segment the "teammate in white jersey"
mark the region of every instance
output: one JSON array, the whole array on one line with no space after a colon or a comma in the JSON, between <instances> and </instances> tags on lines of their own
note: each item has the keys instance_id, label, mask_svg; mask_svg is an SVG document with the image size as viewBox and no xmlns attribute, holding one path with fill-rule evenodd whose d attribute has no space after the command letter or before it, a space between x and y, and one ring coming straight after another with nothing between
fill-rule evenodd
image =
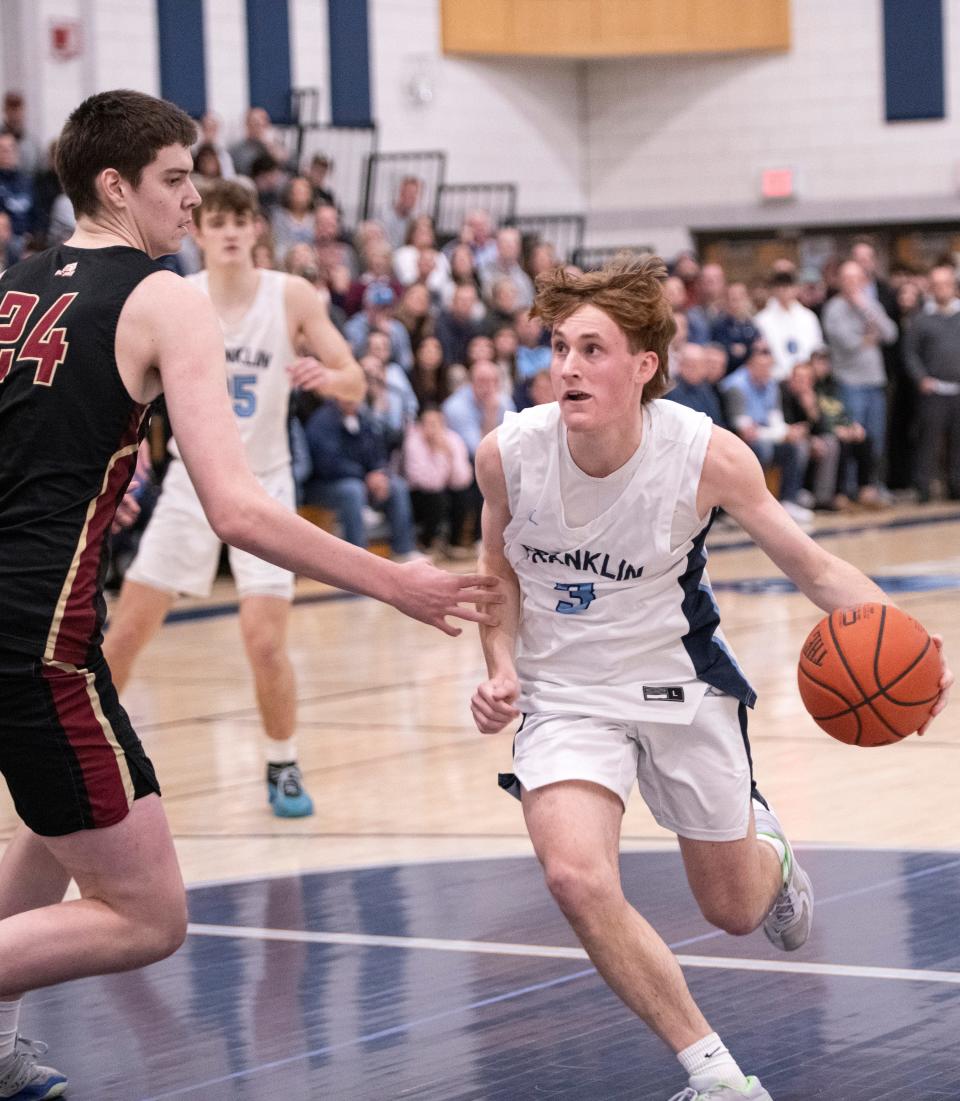
<instances>
[{"instance_id":1,"label":"teammate in white jersey","mask_svg":"<svg viewBox=\"0 0 960 1101\"><path fill-rule=\"evenodd\" d=\"M674 1101L770 1101L756 1077L746 1077L695 1004L672 952L623 895L618 872L621 816L635 780L657 821L677 834L692 892L708 921L737 936L761 926L775 945L788 951L802 946L811 926L813 892L778 822L753 784L745 714L756 698L719 631L719 616L705 571L704 539L717 508L727 510L811 600L824 610L887 598L871 580L805 536L767 490L759 463L744 443L697 413L658 398L667 390L667 349L676 327L660 286L667 272L660 259L618 262L605 270L576 276L559 270L539 277L535 311L552 330L552 383L557 402L517 414L484 439L477 453L477 477L484 497L482 568L503 578L509 596L498 626L480 626L488 676L470 701L475 721L482 733L496 733L523 713L514 748L514 770L500 784L521 797L526 824L552 894L607 984L676 1052L691 1084ZM952 677L945 665L935 714L942 710Z\"/></svg>"},{"instance_id":2,"label":"teammate in white jersey","mask_svg":"<svg viewBox=\"0 0 960 1101\"><path fill-rule=\"evenodd\" d=\"M249 466L270 495L291 509L295 506L288 436L288 415L291 387L299 386L325 396L356 400L364 394L365 380L347 345L332 324L321 299L306 281L283 273L255 268L252 257L257 205L255 194L237 181L219 181L204 193L204 203L194 211L197 241L204 255L205 270L188 279L211 298L223 331L226 352L228 389ZM117 690L123 690L138 654L160 627L178 593L204 597L210 593L220 557L221 542L209 524L182 460L175 456L166 472L161 497L125 577L118 603L112 613L104 650ZM312 813L313 803L304 786L295 743L295 675L285 645L294 581L292 573L245 552L230 547L228 555L240 598L240 626L264 728L268 800L277 817L299 817ZM305 345L316 358L297 356L299 346Z\"/></svg>"}]
</instances>

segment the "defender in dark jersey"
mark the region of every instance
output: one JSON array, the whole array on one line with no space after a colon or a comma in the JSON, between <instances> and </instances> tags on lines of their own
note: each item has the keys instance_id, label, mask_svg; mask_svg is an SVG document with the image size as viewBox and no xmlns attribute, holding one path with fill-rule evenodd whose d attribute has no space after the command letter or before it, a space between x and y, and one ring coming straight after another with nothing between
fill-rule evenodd
<instances>
[{"instance_id":1,"label":"defender in dark jersey","mask_svg":"<svg viewBox=\"0 0 960 1101\"><path fill-rule=\"evenodd\" d=\"M195 124L177 107L138 93L119 90L90 97L71 115L58 142L57 171L77 214L77 229L68 243L8 270L0 281L0 715L0 765L24 824L0 861L0 1098L57 1097L66 1085L62 1075L36 1065L36 1048L14 1046L21 992L83 976L139 967L175 951L186 933L186 908L182 881L152 767L117 700L100 648L104 608L101 590L105 537L131 475L148 405L164 391L179 449L212 526L221 539L300 574L375 597L454 636L445 615L489 623L494 617L472 605L500 603L494 578L451 576L421 561L398 566L323 533L268 497L248 469L227 397L223 340L208 298L149 259L176 251L200 199L190 179ZM61 902L70 877L78 883L80 900Z\"/></svg>"}]
</instances>

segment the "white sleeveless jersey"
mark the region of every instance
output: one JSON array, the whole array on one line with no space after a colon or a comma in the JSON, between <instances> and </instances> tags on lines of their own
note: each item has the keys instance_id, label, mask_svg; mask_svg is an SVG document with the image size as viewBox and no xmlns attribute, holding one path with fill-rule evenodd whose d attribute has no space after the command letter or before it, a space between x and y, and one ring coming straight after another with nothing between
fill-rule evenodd
<instances>
[{"instance_id":1,"label":"white sleeveless jersey","mask_svg":"<svg viewBox=\"0 0 960 1101\"><path fill-rule=\"evenodd\" d=\"M556 711L624 720L690 723L708 688L731 695L752 707L756 698L720 632L718 610L707 578L705 540L712 518L697 518L696 497L712 424L706 416L664 399L644 406L644 428L633 474L611 506L582 528L567 526L561 492L561 457L568 444L556 402L508 415L497 432L512 518L505 531L505 553L520 582L521 606L516 662L521 688L517 706L524 712Z\"/></svg>"},{"instance_id":2,"label":"white sleeveless jersey","mask_svg":"<svg viewBox=\"0 0 960 1101\"><path fill-rule=\"evenodd\" d=\"M229 325L221 320L226 352L228 388L237 424L251 470L260 477L291 464L287 425L291 388L286 369L296 358L290 339L285 302L286 274L270 270L260 270L257 294L250 308L239 322ZM186 278L209 296L208 272L202 271Z\"/></svg>"}]
</instances>

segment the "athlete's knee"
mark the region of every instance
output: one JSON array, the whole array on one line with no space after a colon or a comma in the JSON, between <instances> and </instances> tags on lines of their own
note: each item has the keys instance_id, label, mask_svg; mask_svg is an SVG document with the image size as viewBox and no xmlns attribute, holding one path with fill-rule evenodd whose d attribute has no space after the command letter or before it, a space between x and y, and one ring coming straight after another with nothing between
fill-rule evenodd
<instances>
[{"instance_id":1,"label":"athlete's knee","mask_svg":"<svg viewBox=\"0 0 960 1101\"><path fill-rule=\"evenodd\" d=\"M274 674L286 663L287 657L283 631L276 627L259 625L244 627L244 640L250 663L256 672L264 672Z\"/></svg>"},{"instance_id":2,"label":"athlete's knee","mask_svg":"<svg viewBox=\"0 0 960 1101\"><path fill-rule=\"evenodd\" d=\"M132 967L142 966L162 960L170 956L182 946L187 934L188 919L185 895L181 886L180 890L170 889L156 902L148 916L135 919L136 929L136 939L139 959L132 963Z\"/></svg>"},{"instance_id":3,"label":"athlete's knee","mask_svg":"<svg viewBox=\"0 0 960 1101\"><path fill-rule=\"evenodd\" d=\"M616 878L595 864L560 857L547 859L544 864L544 874L548 889L564 914L572 920L585 920L598 909L610 901L623 896Z\"/></svg>"},{"instance_id":4,"label":"athlete's knee","mask_svg":"<svg viewBox=\"0 0 960 1101\"><path fill-rule=\"evenodd\" d=\"M766 914L758 912L756 906L752 905L750 900L730 894L719 897L698 900L702 915L710 924L732 936L745 936L755 932Z\"/></svg>"}]
</instances>

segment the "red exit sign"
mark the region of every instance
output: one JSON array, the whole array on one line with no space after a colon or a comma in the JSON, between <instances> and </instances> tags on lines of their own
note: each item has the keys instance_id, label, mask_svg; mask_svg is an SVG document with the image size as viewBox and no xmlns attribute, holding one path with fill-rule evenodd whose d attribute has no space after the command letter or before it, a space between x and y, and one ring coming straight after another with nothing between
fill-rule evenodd
<instances>
[{"instance_id":1,"label":"red exit sign","mask_svg":"<svg viewBox=\"0 0 960 1101\"><path fill-rule=\"evenodd\" d=\"M762 170L760 184L761 198L765 200L783 200L795 197L796 179L795 169L789 168L773 168Z\"/></svg>"}]
</instances>

